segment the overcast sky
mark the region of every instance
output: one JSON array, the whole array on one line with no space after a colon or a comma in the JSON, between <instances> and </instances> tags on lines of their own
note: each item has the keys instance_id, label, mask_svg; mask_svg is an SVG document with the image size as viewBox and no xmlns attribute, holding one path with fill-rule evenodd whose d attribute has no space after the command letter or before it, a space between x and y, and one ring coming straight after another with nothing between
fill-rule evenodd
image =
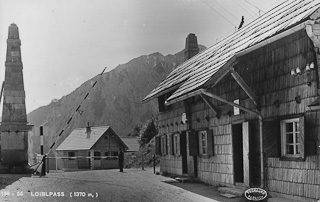
<instances>
[{"instance_id":1,"label":"overcast sky","mask_svg":"<svg viewBox=\"0 0 320 202\"><path fill-rule=\"evenodd\" d=\"M159 52L165 55L174 53L183 50L186 36L190 33L196 33L199 43L208 47L234 32L236 27L240 24L241 16L245 17L245 24L259 16L259 8L261 15L285 0L137 0L0 0L0 83L4 80L5 61L8 33L8 27L14 22L19 28L20 35L27 110L28 113L41 106L49 104L53 98L59 99L70 93L82 83L100 73L107 66L107 73L119 64L123 64L138 56Z\"/></svg>"}]
</instances>

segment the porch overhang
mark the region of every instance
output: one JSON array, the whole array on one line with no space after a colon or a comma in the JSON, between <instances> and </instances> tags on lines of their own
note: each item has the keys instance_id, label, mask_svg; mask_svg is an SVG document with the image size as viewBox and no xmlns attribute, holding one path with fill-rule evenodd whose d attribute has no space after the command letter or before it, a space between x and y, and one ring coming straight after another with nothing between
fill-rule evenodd
<instances>
[{"instance_id":1,"label":"porch overhang","mask_svg":"<svg viewBox=\"0 0 320 202\"><path fill-rule=\"evenodd\" d=\"M262 115L259 112L246 108L240 105L236 104L233 102L227 100L212 93L207 91L204 89L199 89L195 91L192 91L194 92L188 94L186 98L183 99L185 99L189 97L192 97L197 95L201 96L205 96L210 97L214 99L218 100L222 102L238 108L249 113L254 114L260 117ZM211 106L210 107L211 109Z\"/></svg>"},{"instance_id":2,"label":"porch overhang","mask_svg":"<svg viewBox=\"0 0 320 202\"><path fill-rule=\"evenodd\" d=\"M309 105L307 106L307 110L313 111L320 110L320 95L318 98Z\"/></svg>"}]
</instances>

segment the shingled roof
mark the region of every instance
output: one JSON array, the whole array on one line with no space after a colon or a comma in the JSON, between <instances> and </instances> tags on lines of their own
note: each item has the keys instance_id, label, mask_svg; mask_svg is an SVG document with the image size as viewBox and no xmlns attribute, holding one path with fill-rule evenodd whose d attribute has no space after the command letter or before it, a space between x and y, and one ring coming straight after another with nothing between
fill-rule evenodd
<instances>
[{"instance_id":1,"label":"shingled roof","mask_svg":"<svg viewBox=\"0 0 320 202\"><path fill-rule=\"evenodd\" d=\"M121 140L128 146L128 150L125 152L135 152L139 151L140 145L138 141L138 138L136 138L122 137Z\"/></svg>"},{"instance_id":2,"label":"shingled roof","mask_svg":"<svg viewBox=\"0 0 320 202\"><path fill-rule=\"evenodd\" d=\"M65 151L84 150L90 150L94 145L101 137L101 136L107 132L114 134L125 147L128 148L126 145L116 134L109 126L103 126L99 127L91 127L90 138L87 138L86 128L82 128L74 129L68 137L58 146L56 150L59 151Z\"/></svg>"},{"instance_id":3,"label":"shingled roof","mask_svg":"<svg viewBox=\"0 0 320 202\"><path fill-rule=\"evenodd\" d=\"M280 36L284 37L283 33L289 30L295 33L297 25L312 23L312 14L316 12L320 6L320 0L289 0L272 9L266 13L226 38L205 50L181 64L169 74L165 80L161 82L158 86L143 99L143 103L160 96L170 91L174 91L172 95L165 101L168 103L173 102L182 96L206 86L213 78L216 73L224 67L232 65L232 64L240 54L243 54L264 43L268 43L268 39Z\"/></svg>"}]
</instances>

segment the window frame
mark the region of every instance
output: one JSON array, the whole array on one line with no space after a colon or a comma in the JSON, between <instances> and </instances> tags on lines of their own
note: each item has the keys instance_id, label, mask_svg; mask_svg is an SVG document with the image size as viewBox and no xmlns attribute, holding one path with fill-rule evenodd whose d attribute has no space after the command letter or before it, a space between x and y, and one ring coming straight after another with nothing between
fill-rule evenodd
<instances>
[{"instance_id":1,"label":"window frame","mask_svg":"<svg viewBox=\"0 0 320 202\"><path fill-rule=\"evenodd\" d=\"M301 131L300 118L292 118L290 119L285 119L280 121L281 135L281 157L286 158L291 158L295 159L302 158L302 155L300 150L301 146L300 148L301 141L299 135ZM291 135L290 134L292 135L292 143L289 143L292 147L293 145L293 154L288 153L287 148L288 143L287 141L287 135ZM286 124L288 123L292 123L292 132L288 131L286 131ZM297 141L298 139L298 143Z\"/></svg>"},{"instance_id":2,"label":"window frame","mask_svg":"<svg viewBox=\"0 0 320 202\"><path fill-rule=\"evenodd\" d=\"M208 155L208 134L206 130L200 130L202 131L198 131L198 137L199 149L198 147L199 151L199 155L204 155L204 156ZM203 138L204 136L204 140ZM203 144L204 143L206 144Z\"/></svg>"},{"instance_id":3,"label":"window frame","mask_svg":"<svg viewBox=\"0 0 320 202\"><path fill-rule=\"evenodd\" d=\"M162 135L161 138L161 155L166 155L167 153L167 139L166 135Z\"/></svg>"},{"instance_id":4,"label":"window frame","mask_svg":"<svg viewBox=\"0 0 320 202\"><path fill-rule=\"evenodd\" d=\"M180 154L180 135L181 134L177 133L173 135L173 154L179 156Z\"/></svg>"},{"instance_id":5,"label":"window frame","mask_svg":"<svg viewBox=\"0 0 320 202\"><path fill-rule=\"evenodd\" d=\"M101 152L99 151L94 151L94 160L101 160Z\"/></svg>"},{"instance_id":6,"label":"window frame","mask_svg":"<svg viewBox=\"0 0 320 202\"><path fill-rule=\"evenodd\" d=\"M68 156L69 158L67 159L71 160L75 160L77 159L72 157L75 157L75 152L74 151L70 151L68 152Z\"/></svg>"}]
</instances>

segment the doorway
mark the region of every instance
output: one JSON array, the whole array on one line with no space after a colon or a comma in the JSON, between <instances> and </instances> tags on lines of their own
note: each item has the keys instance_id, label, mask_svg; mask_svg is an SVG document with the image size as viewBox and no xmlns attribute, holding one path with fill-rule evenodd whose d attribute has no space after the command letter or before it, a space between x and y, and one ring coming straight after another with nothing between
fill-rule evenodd
<instances>
[{"instance_id":1,"label":"doorway","mask_svg":"<svg viewBox=\"0 0 320 202\"><path fill-rule=\"evenodd\" d=\"M233 124L232 127L232 143L233 149L234 171L234 179L235 183L239 183L244 184L244 185L249 187L250 185L250 174L249 153L249 126L248 122L244 122L244 123L237 124Z\"/></svg>"},{"instance_id":2,"label":"doorway","mask_svg":"<svg viewBox=\"0 0 320 202\"><path fill-rule=\"evenodd\" d=\"M235 183L242 183L244 182L243 167L243 159L242 161L243 153L243 145L242 128L242 124L234 124L236 125L232 125L232 140L233 150L234 168L234 177Z\"/></svg>"},{"instance_id":3,"label":"doorway","mask_svg":"<svg viewBox=\"0 0 320 202\"><path fill-rule=\"evenodd\" d=\"M182 173L184 174L188 174L188 168L187 151L187 145L186 136L186 132L182 132L180 135L180 145L182 160Z\"/></svg>"}]
</instances>

